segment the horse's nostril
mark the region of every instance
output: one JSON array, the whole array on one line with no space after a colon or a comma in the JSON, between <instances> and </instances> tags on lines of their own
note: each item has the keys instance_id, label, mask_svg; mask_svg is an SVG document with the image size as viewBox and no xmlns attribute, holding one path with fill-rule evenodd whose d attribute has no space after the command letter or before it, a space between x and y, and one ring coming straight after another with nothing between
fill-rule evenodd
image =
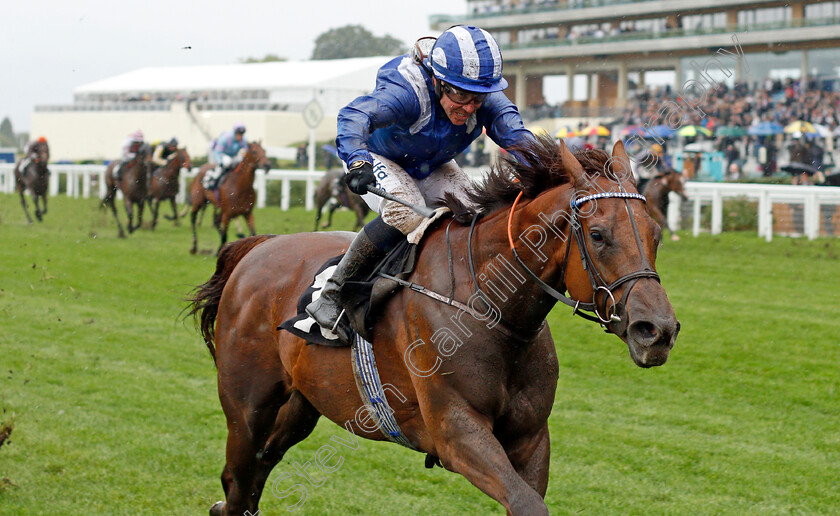
<instances>
[{"instance_id":1,"label":"horse's nostril","mask_svg":"<svg viewBox=\"0 0 840 516\"><path fill-rule=\"evenodd\" d=\"M628 329L628 331L631 337L638 342L649 344L655 342L659 335L659 331L655 325L648 321L637 321L632 323Z\"/></svg>"}]
</instances>

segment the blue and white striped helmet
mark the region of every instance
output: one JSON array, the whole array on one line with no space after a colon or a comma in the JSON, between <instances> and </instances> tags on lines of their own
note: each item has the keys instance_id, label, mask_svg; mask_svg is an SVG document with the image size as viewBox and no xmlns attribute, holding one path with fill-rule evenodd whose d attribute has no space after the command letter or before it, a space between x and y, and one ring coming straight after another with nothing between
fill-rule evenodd
<instances>
[{"instance_id":1,"label":"blue and white striped helmet","mask_svg":"<svg viewBox=\"0 0 840 516\"><path fill-rule=\"evenodd\" d=\"M509 85L502 75L502 56L497 42L487 31L473 26L456 26L447 30L438 38L427 59L426 65L432 69L436 78L466 91L481 93L488 93L504 90Z\"/></svg>"}]
</instances>

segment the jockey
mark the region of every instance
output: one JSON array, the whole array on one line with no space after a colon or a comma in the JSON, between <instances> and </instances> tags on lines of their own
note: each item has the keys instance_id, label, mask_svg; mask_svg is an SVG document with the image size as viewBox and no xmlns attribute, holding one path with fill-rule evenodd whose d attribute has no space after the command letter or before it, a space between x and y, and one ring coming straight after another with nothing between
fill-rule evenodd
<instances>
[{"instance_id":1,"label":"jockey","mask_svg":"<svg viewBox=\"0 0 840 516\"><path fill-rule=\"evenodd\" d=\"M339 112L337 146L339 156L347 165L346 183L350 190L362 196L368 205L380 215L359 232L321 292L321 296L306 307L306 312L324 328L334 330L346 344L351 334L344 324L338 324L342 310L339 300L339 291L344 283L366 276L377 261L420 224L424 218L401 204L382 199L367 192L367 186L373 184L391 194L415 205L426 205L450 193L465 201L471 188L470 179L453 160L486 130L487 135L503 149L532 140L533 134L525 129L517 107L501 92L509 85L502 75L502 57L497 43L488 32L474 26L456 26L445 31L436 41L428 56L422 54L417 44L411 54L395 58L379 69L375 89L371 94L358 97Z\"/></svg>"},{"instance_id":2,"label":"jockey","mask_svg":"<svg viewBox=\"0 0 840 516\"><path fill-rule=\"evenodd\" d=\"M207 171L202 181L204 188L209 190L213 190L217 189L224 174L236 166L243 158L248 148L247 141L243 138L247 128L241 123L236 123L231 131L227 131L220 135L214 142L212 147L211 160L218 165Z\"/></svg>"},{"instance_id":3,"label":"jockey","mask_svg":"<svg viewBox=\"0 0 840 516\"><path fill-rule=\"evenodd\" d=\"M178 149L178 142L177 138L173 137L167 142L160 142L154 146L153 154L151 159L155 166L160 167L165 167L169 160L174 156Z\"/></svg>"},{"instance_id":4,"label":"jockey","mask_svg":"<svg viewBox=\"0 0 840 516\"><path fill-rule=\"evenodd\" d=\"M122 171L126 165L136 158L138 154L144 150L145 143L144 140L144 136L141 130L138 130L127 136L122 145L121 154L121 161L114 174L117 179L121 178Z\"/></svg>"},{"instance_id":5,"label":"jockey","mask_svg":"<svg viewBox=\"0 0 840 516\"><path fill-rule=\"evenodd\" d=\"M44 136L40 136L37 140L28 142L25 147L24 156L18 166L18 170L22 173L24 173L31 162L38 157L39 150L43 147L46 151L47 156L47 160L49 160L49 149L47 141Z\"/></svg>"}]
</instances>

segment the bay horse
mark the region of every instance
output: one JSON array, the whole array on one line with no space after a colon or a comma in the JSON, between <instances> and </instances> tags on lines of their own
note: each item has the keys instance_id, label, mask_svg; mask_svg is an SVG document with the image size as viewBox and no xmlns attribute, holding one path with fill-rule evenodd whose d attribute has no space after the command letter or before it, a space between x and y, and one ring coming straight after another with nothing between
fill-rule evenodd
<instances>
[{"instance_id":1,"label":"bay horse","mask_svg":"<svg viewBox=\"0 0 840 516\"><path fill-rule=\"evenodd\" d=\"M49 178L48 162L49 158L49 150L47 142L35 142L28 162L24 165L25 158L18 162L14 170L16 189L19 193L22 206L29 225L33 222L29 212L24 193L29 190L35 209L35 216L40 223L43 219L43 215L47 214L47 194Z\"/></svg>"},{"instance_id":2,"label":"bay horse","mask_svg":"<svg viewBox=\"0 0 840 516\"><path fill-rule=\"evenodd\" d=\"M321 218L326 204L327 220L320 228L327 228L331 225L333 214L339 207L343 206L348 208L356 214L356 224L353 230L359 230L364 224L364 220L370 209L361 197L351 191L344 183L344 173L343 169L328 170L320 181L315 194L316 216L314 231L318 231Z\"/></svg>"},{"instance_id":3,"label":"bay horse","mask_svg":"<svg viewBox=\"0 0 840 516\"><path fill-rule=\"evenodd\" d=\"M148 191L147 201L152 214L151 229L155 229L158 217L160 202L169 199L172 209L172 216L163 215L168 220L173 220L175 225L178 226L178 213L175 199L179 191L179 177L181 169L190 167L190 158L186 150L179 147L164 167L160 167L150 174L147 187Z\"/></svg>"},{"instance_id":4,"label":"bay horse","mask_svg":"<svg viewBox=\"0 0 840 516\"><path fill-rule=\"evenodd\" d=\"M503 160L471 197L481 216L472 215L471 225L435 224L420 241L415 270L407 280L460 302L481 297L486 304L468 313L410 289L399 289L378 307L379 318L370 332L381 379L394 417L411 446L448 470L461 474L513 515L545 515L550 449L548 419L554 400L559 371L555 344L545 319L557 300L593 311L606 328L627 344L632 361L642 368L665 364L680 327L653 265L661 232L642 205L643 197L637 193L623 145L618 141L611 155L597 149L572 154L565 145L543 137L519 150L523 160ZM269 473L290 447L309 436L321 415L339 424L342 443L359 437L386 440L376 427L359 423L357 415L364 405L354 378L350 349L311 345L276 326L296 315L298 299L322 263L348 249L353 233L333 232L249 237L226 246L218 256L215 274L192 294L190 313L200 320L200 331L216 363L219 396L228 424L226 462L220 478L227 499L211 507L212 516L255 514ZM471 212L449 194L446 201L460 221L469 220Z\"/></svg>"},{"instance_id":5,"label":"bay horse","mask_svg":"<svg viewBox=\"0 0 840 516\"><path fill-rule=\"evenodd\" d=\"M672 169L664 173L657 175L646 183L643 189L643 193L647 200L646 204L648 212L653 219L664 229L669 231L671 240L678 241L679 237L676 233L672 232L668 226L667 219L667 215L669 203L669 192L676 192L683 200L687 200L684 187L685 183L685 176Z\"/></svg>"},{"instance_id":6,"label":"bay horse","mask_svg":"<svg viewBox=\"0 0 840 516\"><path fill-rule=\"evenodd\" d=\"M114 177L114 171L122 161L118 160L113 161L107 166L105 174L106 194L101 205L110 207L118 226L119 232L118 236L122 239L126 236L116 210L115 201L117 190L122 191L127 218L127 227L129 234L141 227L143 213L147 192L147 177L149 172L148 153L148 147L144 144L132 159L123 167L120 178ZM134 210L135 205L137 209L137 225L133 224Z\"/></svg>"},{"instance_id":7,"label":"bay horse","mask_svg":"<svg viewBox=\"0 0 840 516\"><path fill-rule=\"evenodd\" d=\"M220 234L221 242L218 253L227 241L227 232L231 219L238 216L245 218L251 235L255 235L253 209L256 199L256 193L253 187L257 167L268 167L268 162L264 150L259 142L250 142L244 157L234 170L225 175L216 191L205 189L202 183L203 176L216 165L210 163L204 164L192 181L189 192L190 215L193 239L193 243L190 253L194 255L197 251L196 221L198 212L211 203L214 207L214 224Z\"/></svg>"}]
</instances>

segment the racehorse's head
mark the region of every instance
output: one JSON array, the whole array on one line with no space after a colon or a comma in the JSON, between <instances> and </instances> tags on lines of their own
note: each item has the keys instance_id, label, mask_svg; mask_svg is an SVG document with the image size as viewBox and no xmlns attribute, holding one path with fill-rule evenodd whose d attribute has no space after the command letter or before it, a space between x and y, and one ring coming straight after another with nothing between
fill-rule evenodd
<instances>
[{"instance_id":1,"label":"racehorse's head","mask_svg":"<svg viewBox=\"0 0 840 516\"><path fill-rule=\"evenodd\" d=\"M687 200L685 192L685 179L683 175L676 171L672 169L666 174L665 179L670 190L678 194L683 200Z\"/></svg>"},{"instance_id":2,"label":"racehorse's head","mask_svg":"<svg viewBox=\"0 0 840 516\"><path fill-rule=\"evenodd\" d=\"M176 152L176 158L172 160L180 163L180 168L185 168L189 169L191 166L191 160L189 155L186 150L187 149L182 148L178 148Z\"/></svg>"},{"instance_id":3,"label":"racehorse's head","mask_svg":"<svg viewBox=\"0 0 840 516\"><path fill-rule=\"evenodd\" d=\"M257 168L263 168L267 171L270 167L270 162L266 155L265 149L261 145L261 141L254 141L249 143L249 147L248 153L252 158L254 163Z\"/></svg>"},{"instance_id":4,"label":"racehorse's head","mask_svg":"<svg viewBox=\"0 0 840 516\"><path fill-rule=\"evenodd\" d=\"M40 167L46 167L47 163L49 159L49 148L47 143L38 141L35 145L35 148L34 148L36 156L34 161L39 164Z\"/></svg>"},{"instance_id":5,"label":"racehorse's head","mask_svg":"<svg viewBox=\"0 0 840 516\"><path fill-rule=\"evenodd\" d=\"M655 271L655 259L661 236L661 229L648 214L643 201L637 193L630 166L623 144L618 141L611 156L602 151L587 151L574 155L561 143L561 162L572 178L575 192L571 208L573 220L571 224L575 238L570 240L572 248L567 264L565 282L571 297L577 300L592 300L597 308L596 313L608 329L627 343L632 358L637 365L644 367L661 365L667 360L680 328L673 309Z\"/></svg>"}]
</instances>

